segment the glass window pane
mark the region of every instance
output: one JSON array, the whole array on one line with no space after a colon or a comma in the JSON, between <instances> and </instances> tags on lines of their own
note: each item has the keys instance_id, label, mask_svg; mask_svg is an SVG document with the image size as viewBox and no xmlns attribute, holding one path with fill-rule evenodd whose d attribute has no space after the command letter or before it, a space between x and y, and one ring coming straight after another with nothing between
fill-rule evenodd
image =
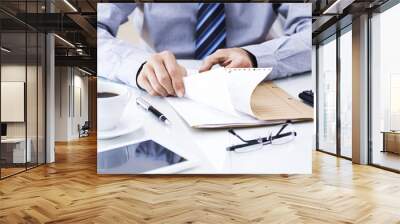
<instances>
[{"instance_id":1,"label":"glass window pane","mask_svg":"<svg viewBox=\"0 0 400 224\"><path fill-rule=\"evenodd\" d=\"M0 64L1 68L1 103L0 110L2 115L1 119L2 129L2 138L0 146L0 179L45 162L45 65L45 35L27 26L22 22L15 19L7 14L0 12L0 16L3 21L0 25L0 43L2 48ZM34 1L0 1L0 7L14 15L23 16L27 13L45 13L45 0L36 0ZM29 19L36 19L39 17L34 16Z\"/></svg>"},{"instance_id":2,"label":"glass window pane","mask_svg":"<svg viewBox=\"0 0 400 224\"><path fill-rule=\"evenodd\" d=\"M38 79L37 77L38 85L38 164L42 164L45 163L45 86L45 59L46 61L45 42L46 44L45 34L39 33L38 38L39 38L38 43Z\"/></svg>"},{"instance_id":3,"label":"glass window pane","mask_svg":"<svg viewBox=\"0 0 400 224\"><path fill-rule=\"evenodd\" d=\"M347 157L352 158L352 34L351 30L341 35L340 40L340 104L340 117L341 125L340 123L341 130L340 135L341 133L341 155Z\"/></svg>"},{"instance_id":4,"label":"glass window pane","mask_svg":"<svg viewBox=\"0 0 400 224\"><path fill-rule=\"evenodd\" d=\"M26 79L27 92L26 96L27 96L26 102L27 106L27 141L29 145L28 150L30 150L27 166L29 168L37 166L38 162L38 58L38 34L35 30L27 29L27 81ZM37 1L27 2L26 12L31 14L39 12L39 6ZM29 20L37 20L38 17L34 16ZM31 22L35 23L38 21L33 21Z\"/></svg>"},{"instance_id":5,"label":"glass window pane","mask_svg":"<svg viewBox=\"0 0 400 224\"><path fill-rule=\"evenodd\" d=\"M1 47L8 49L7 51L1 50L2 57L1 66L1 122L4 130L3 130L1 142L1 154L2 178L25 170L26 160L29 155L26 150L26 145L29 150L29 143L27 144L26 139L25 101L26 81L26 32L14 33L1 33Z\"/></svg>"},{"instance_id":6,"label":"glass window pane","mask_svg":"<svg viewBox=\"0 0 400 224\"><path fill-rule=\"evenodd\" d=\"M400 112L399 108L400 84L400 64L398 58L398 52L400 52L400 45L397 43L400 38L400 34L397 29L393 29L393 27L398 27L398 21L400 21L400 4L397 5L382 13L374 15L371 20L372 32L372 69L371 86L372 90L371 105L371 119L372 123L371 127L372 141L372 163L393 169L400 170Z\"/></svg>"},{"instance_id":7,"label":"glass window pane","mask_svg":"<svg viewBox=\"0 0 400 224\"><path fill-rule=\"evenodd\" d=\"M27 81L26 79L27 91L26 99L27 107L27 141L29 145L30 153L27 153L30 157L27 164L28 168L33 167L37 165L37 146L38 118L37 120L38 112L37 114L38 106L38 90L37 86L38 76L37 78L38 70L37 64L38 62L38 57L37 55L38 51L37 47L38 43L38 37L36 32L28 32L27 35Z\"/></svg>"},{"instance_id":8,"label":"glass window pane","mask_svg":"<svg viewBox=\"0 0 400 224\"><path fill-rule=\"evenodd\" d=\"M318 149L325 151L332 153L336 153L336 40L329 41L329 42L319 46L318 51L318 120Z\"/></svg>"}]
</instances>

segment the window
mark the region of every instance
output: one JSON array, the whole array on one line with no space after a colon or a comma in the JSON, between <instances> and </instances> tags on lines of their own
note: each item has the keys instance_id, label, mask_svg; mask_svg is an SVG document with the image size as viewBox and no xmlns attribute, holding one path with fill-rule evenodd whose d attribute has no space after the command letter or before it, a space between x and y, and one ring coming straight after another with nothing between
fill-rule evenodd
<instances>
[{"instance_id":1,"label":"window","mask_svg":"<svg viewBox=\"0 0 400 224\"><path fill-rule=\"evenodd\" d=\"M0 146L1 162L0 161L1 177L9 176L26 170L26 161L30 162L31 142L29 138L27 139L27 120L25 116L26 108L25 104L26 94L26 58L27 54L26 49L26 32L4 32L2 30L0 43L1 42L2 49L7 49L7 51L2 50L1 55L1 68L0 77L1 103L0 107L1 115L1 124L6 127L6 131L2 134L2 138Z\"/></svg>"},{"instance_id":2,"label":"window","mask_svg":"<svg viewBox=\"0 0 400 224\"><path fill-rule=\"evenodd\" d=\"M318 99L318 144L317 146L319 150L350 159L352 156L352 27L351 24L336 33L341 36L333 35L319 45L317 52L318 78L318 89L317 93Z\"/></svg>"},{"instance_id":3,"label":"window","mask_svg":"<svg viewBox=\"0 0 400 224\"><path fill-rule=\"evenodd\" d=\"M0 88L1 92L0 105L0 121L2 129L2 137L0 147L0 178L4 178L11 175L18 173L45 163L45 61L46 57L45 46L46 42L45 35L8 14L0 12L0 16L5 22L0 23L0 45L1 49L0 66ZM44 1L18 2L18 8L6 6L15 6L16 2L8 2L0 2L0 7L11 8L16 10L23 15L26 13L39 13L43 12Z\"/></svg>"},{"instance_id":4,"label":"window","mask_svg":"<svg viewBox=\"0 0 400 224\"><path fill-rule=\"evenodd\" d=\"M400 46L398 42L400 34L396 28L400 19L400 3L381 13L374 14L371 20L371 73L370 85L371 89L370 106L370 119L371 123L370 128L370 137L372 142L370 154L370 160L373 164L396 170L400 170L400 102L399 98L400 94L400 66L398 54L400 51Z\"/></svg>"},{"instance_id":5,"label":"window","mask_svg":"<svg viewBox=\"0 0 400 224\"><path fill-rule=\"evenodd\" d=\"M318 65L318 128L318 142L317 146L319 150L337 154L336 153L336 90L336 51L336 36L333 36L319 46L317 51L318 57L317 61Z\"/></svg>"},{"instance_id":6,"label":"window","mask_svg":"<svg viewBox=\"0 0 400 224\"><path fill-rule=\"evenodd\" d=\"M345 157L352 158L352 37L351 26L349 26L343 30L340 39L340 104L340 154Z\"/></svg>"}]
</instances>

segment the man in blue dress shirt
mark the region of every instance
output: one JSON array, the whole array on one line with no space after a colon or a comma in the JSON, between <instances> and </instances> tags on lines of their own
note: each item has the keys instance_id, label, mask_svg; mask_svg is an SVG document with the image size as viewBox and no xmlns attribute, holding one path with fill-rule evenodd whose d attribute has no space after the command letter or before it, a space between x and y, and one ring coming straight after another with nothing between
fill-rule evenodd
<instances>
[{"instance_id":1,"label":"man in blue dress shirt","mask_svg":"<svg viewBox=\"0 0 400 224\"><path fill-rule=\"evenodd\" d=\"M152 95L169 96L184 96L184 87L182 79L186 74L185 68L178 64L176 59L198 59L204 61L199 71L206 71L216 64L226 67L274 67L268 79L283 78L297 73L308 72L311 68L311 4L300 4L296 3L286 4L254 3L124 3L117 4L105 3L98 5L98 72L100 76L121 81L145 90ZM142 25L139 29L140 36L145 42L143 46L134 46L116 38L118 27L128 20L128 16L135 10L140 10L143 15ZM283 16L285 22L283 26L284 35L280 37L267 41L266 37L278 15Z\"/></svg>"}]
</instances>

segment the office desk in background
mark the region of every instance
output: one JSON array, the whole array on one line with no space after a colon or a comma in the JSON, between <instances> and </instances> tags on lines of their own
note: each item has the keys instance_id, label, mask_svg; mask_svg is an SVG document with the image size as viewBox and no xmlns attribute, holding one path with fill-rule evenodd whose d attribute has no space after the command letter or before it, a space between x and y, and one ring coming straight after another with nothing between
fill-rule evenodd
<instances>
[{"instance_id":1,"label":"office desk in background","mask_svg":"<svg viewBox=\"0 0 400 224\"><path fill-rule=\"evenodd\" d=\"M382 152L390 152L398 154L400 154L400 131L384 131L382 132L383 136L383 148Z\"/></svg>"},{"instance_id":2,"label":"office desk in background","mask_svg":"<svg viewBox=\"0 0 400 224\"><path fill-rule=\"evenodd\" d=\"M25 166L25 162L30 162L31 160L31 150L32 142L30 138L24 139L26 138L6 138L1 140L2 149L1 154L1 159L5 161L5 163L10 164L24 164ZM25 152L25 145L27 146Z\"/></svg>"},{"instance_id":3,"label":"office desk in background","mask_svg":"<svg viewBox=\"0 0 400 224\"><path fill-rule=\"evenodd\" d=\"M311 173L312 166L313 122L297 123L293 125L298 136L292 142L283 145L265 146L262 150L244 153L227 152L225 148L230 145L230 135L226 129L195 129L188 126L162 97L152 97L145 93L136 89L132 89L132 97L127 109L126 113L135 113L140 116L143 123L142 129L127 135L108 140L98 140L98 152L102 152L104 149L114 145L118 145L135 140L153 139L158 142L168 147L179 154L186 154L190 153L200 164L192 169L186 170L182 173L237 174L249 173L247 174L276 174L285 173L289 174L304 173ZM302 90L312 89L312 83L311 74L303 74L274 82L295 98ZM153 115L137 108L135 104L135 98L141 96L166 115L173 125L167 126L155 119ZM276 130L280 127L274 126L265 127L247 128L237 129L242 136L251 137L257 137L264 136L272 130ZM200 61L178 61L187 68L196 68L200 65Z\"/></svg>"}]
</instances>

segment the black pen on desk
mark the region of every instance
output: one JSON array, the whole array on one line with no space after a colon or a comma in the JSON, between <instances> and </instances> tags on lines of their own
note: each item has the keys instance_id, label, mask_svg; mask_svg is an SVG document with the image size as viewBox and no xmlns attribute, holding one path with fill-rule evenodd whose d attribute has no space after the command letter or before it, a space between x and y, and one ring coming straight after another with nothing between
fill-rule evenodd
<instances>
[{"instance_id":1,"label":"black pen on desk","mask_svg":"<svg viewBox=\"0 0 400 224\"><path fill-rule=\"evenodd\" d=\"M166 117L166 116L159 111L146 101L143 98L139 97L135 99L137 104L138 105L144 109L150 112L155 116L161 121L168 125L170 124L170 122Z\"/></svg>"}]
</instances>

